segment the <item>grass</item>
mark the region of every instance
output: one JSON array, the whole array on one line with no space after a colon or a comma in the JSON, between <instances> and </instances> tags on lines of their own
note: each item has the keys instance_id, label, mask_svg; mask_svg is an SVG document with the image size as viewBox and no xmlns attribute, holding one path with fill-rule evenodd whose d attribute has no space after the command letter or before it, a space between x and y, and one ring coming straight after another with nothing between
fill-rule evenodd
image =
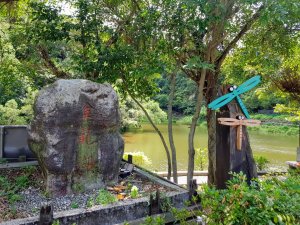
<instances>
[{"instance_id":1,"label":"grass","mask_svg":"<svg viewBox=\"0 0 300 225\"><path fill-rule=\"evenodd\" d=\"M285 119L289 117L289 115L285 114L251 114L251 119L256 119L266 121L271 120L279 122L284 122L288 121Z\"/></svg>"},{"instance_id":2,"label":"grass","mask_svg":"<svg viewBox=\"0 0 300 225\"><path fill-rule=\"evenodd\" d=\"M297 136L299 133L299 127L294 125L287 126L285 125L281 126L277 125L263 124L261 126L257 127L247 127L248 130L253 131L258 131L264 133L278 134L292 136Z\"/></svg>"},{"instance_id":3,"label":"grass","mask_svg":"<svg viewBox=\"0 0 300 225\"><path fill-rule=\"evenodd\" d=\"M14 203L22 200L22 196L18 193L26 188L30 186L40 186L41 184L37 182L39 178L37 177L39 173L37 173L37 168L33 166L29 166L21 169L4 169L0 170L0 223L3 220L18 218L18 214L14 208Z\"/></svg>"},{"instance_id":4,"label":"grass","mask_svg":"<svg viewBox=\"0 0 300 225\"><path fill-rule=\"evenodd\" d=\"M177 119L174 121L176 124L185 125L190 125L192 121L193 116L184 116L182 117L181 117ZM202 118L200 119L198 119L197 124L201 126L206 126L206 121Z\"/></svg>"},{"instance_id":5,"label":"grass","mask_svg":"<svg viewBox=\"0 0 300 225\"><path fill-rule=\"evenodd\" d=\"M18 177L16 177L14 181L10 181L7 177L3 176L0 176L0 197L5 197L8 201L11 204L17 201L23 200L22 199L22 198L18 193L19 191L28 187L29 185L29 180L28 176L22 175Z\"/></svg>"},{"instance_id":6,"label":"grass","mask_svg":"<svg viewBox=\"0 0 300 225\"><path fill-rule=\"evenodd\" d=\"M72 202L71 204L71 208L74 209L75 209L79 208L79 204L76 202Z\"/></svg>"}]
</instances>

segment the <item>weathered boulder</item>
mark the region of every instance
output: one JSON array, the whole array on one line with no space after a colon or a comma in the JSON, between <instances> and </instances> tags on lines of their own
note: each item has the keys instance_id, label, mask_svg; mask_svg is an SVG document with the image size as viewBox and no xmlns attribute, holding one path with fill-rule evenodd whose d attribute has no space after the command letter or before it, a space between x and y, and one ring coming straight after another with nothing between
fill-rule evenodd
<instances>
[{"instance_id":1,"label":"weathered boulder","mask_svg":"<svg viewBox=\"0 0 300 225\"><path fill-rule=\"evenodd\" d=\"M107 184L116 182L118 178L120 162L124 151L124 142L119 132L120 120L120 114L118 106L118 98L116 93L109 84L100 84L85 80L73 79L75 80L59 80L40 91L34 105L34 118L29 128L29 145L32 151L37 155L41 168L46 176L47 184L47 191L54 196L64 195L77 191L87 190L102 187Z\"/></svg>"}]
</instances>

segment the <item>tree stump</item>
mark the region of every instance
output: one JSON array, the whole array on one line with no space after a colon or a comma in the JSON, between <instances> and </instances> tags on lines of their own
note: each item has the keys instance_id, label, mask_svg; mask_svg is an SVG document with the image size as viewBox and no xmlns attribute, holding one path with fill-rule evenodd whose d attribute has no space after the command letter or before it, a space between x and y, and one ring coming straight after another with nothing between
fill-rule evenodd
<instances>
[{"instance_id":1,"label":"tree stump","mask_svg":"<svg viewBox=\"0 0 300 225\"><path fill-rule=\"evenodd\" d=\"M226 183L231 177L229 172L234 172L238 173L242 171L246 175L248 183L250 184L250 180L257 177L257 171L249 141L249 138L246 126L242 126L242 143L241 150L237 150L237 127L233 126L226 126L222 125L217 122L216 127L216 185L218 189L226 189ZM234 100L222 107L221 107L219 112L216 113L216 119L221 118L235 118L239 115L243 115L239 107L237 102ZM228 89L227 87L223 87L219 92L220 96L226 94Z\"/></svg>"}]
</instances>

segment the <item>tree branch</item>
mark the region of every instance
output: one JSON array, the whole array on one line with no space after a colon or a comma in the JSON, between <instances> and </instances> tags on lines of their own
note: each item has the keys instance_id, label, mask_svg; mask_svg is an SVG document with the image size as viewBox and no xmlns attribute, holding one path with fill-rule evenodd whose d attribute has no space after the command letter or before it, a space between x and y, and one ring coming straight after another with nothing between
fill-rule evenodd
<instances>
[{"instance_id":1,"label":"tree branch","mask_svg":"<svg viewBox=\"0 0 300 225\"><path fill-rule=\"evenodd\" d=\"M221 54L216 60L215 63L217 66L218 69L220 65L221 65L224 60L229 52L236 44L245 34L251 27L254 22L260 17L261 13L261 12L264 8L264 5L262 5L252 16L241 29L239 33L236 36L227 46Z\"/></svg>"},{"instance_id":2,"label":"tree branch","mask_svg":"<svg viewBox=\"0 0 300 225\"><path fill-rule=\"evenodd\" d=\"M164 137L159 129L154 123L152 119L147 111L139 101L135 98L134 93L132 93L129 89L124 76L122 74L121 78L123 82L124 85L123 86L127 93L132 99L142 110L150 123L159 136L161 140L165 150L167 158L168 168L168 174L167 178L170 180L172 168L171 163L171 158L168 146L165 141Z\"/></svg>"},{"instance_id":3,"label":"tree branch","mask_svg":"<svg viewBox=\"0 0 300 225\"><path fill-rule=\"evenodd\" d=\"M58 78L69 78L71 76L70 74L63 71L58 68L57 67L53 61L52 61L46 48L40 45L39 44L38 49L41 57L44 61L44 63L46 67L47 68Z\"/></svg>"},{"instance_id":4,"label":"tree branch","mask_svg":"<svg viewBox=\"0 0 300 225\"><path fill-rule=\"evenodd\" d=\"M115 32L112 36L108 41L106 45L106 47L109 47L117 42L119 38L123 33L125 31L124 26L125 25L131 22L131 21L133 17L136 12L136 9L133 9L125 20L117 22L118 24L117 28L116 28ZM138 10L139 11L141 11L140 7L137 2L137 1L134 0L132 1L135 6Z\"/></svg>"}]
</instances>

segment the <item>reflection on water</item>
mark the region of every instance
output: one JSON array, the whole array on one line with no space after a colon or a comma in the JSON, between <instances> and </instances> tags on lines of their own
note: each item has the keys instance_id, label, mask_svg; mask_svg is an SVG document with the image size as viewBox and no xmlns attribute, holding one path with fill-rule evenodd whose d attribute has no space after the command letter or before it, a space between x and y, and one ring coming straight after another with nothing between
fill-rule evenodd
<instances>
[{"instance_id":1,"label":"reflection on water","mask_svg":"<svg viewBox=\"0 0 300 225\"><path fill-rule=\"evenodd\" d=\"M298 136L284 136L269 134L264 134L257 131L252 131L249 133L250 137L251 146L254 152L254 155L263 156L267 158L273 164L279 166L285 166L285 161L296 159L296 150L298 143ZM142 129L124 133L123 136L125 140L125 152L133 152L142 151L151 159L152 163L151 169L158 171L166 171L167 169L166 156L165 151L159 137L150 125L144 124ZM187 152L188 146L188 137L189 127L186 125L174 125L173 129L177 155L178 166L178 170L187 170L187 162L188 156ZM207 131L205 127L197 127L195 138L195 148L203 147L207 147ZM167 125L158 125L159 128L168 142Z\"/></svg>"}]
</instances>

